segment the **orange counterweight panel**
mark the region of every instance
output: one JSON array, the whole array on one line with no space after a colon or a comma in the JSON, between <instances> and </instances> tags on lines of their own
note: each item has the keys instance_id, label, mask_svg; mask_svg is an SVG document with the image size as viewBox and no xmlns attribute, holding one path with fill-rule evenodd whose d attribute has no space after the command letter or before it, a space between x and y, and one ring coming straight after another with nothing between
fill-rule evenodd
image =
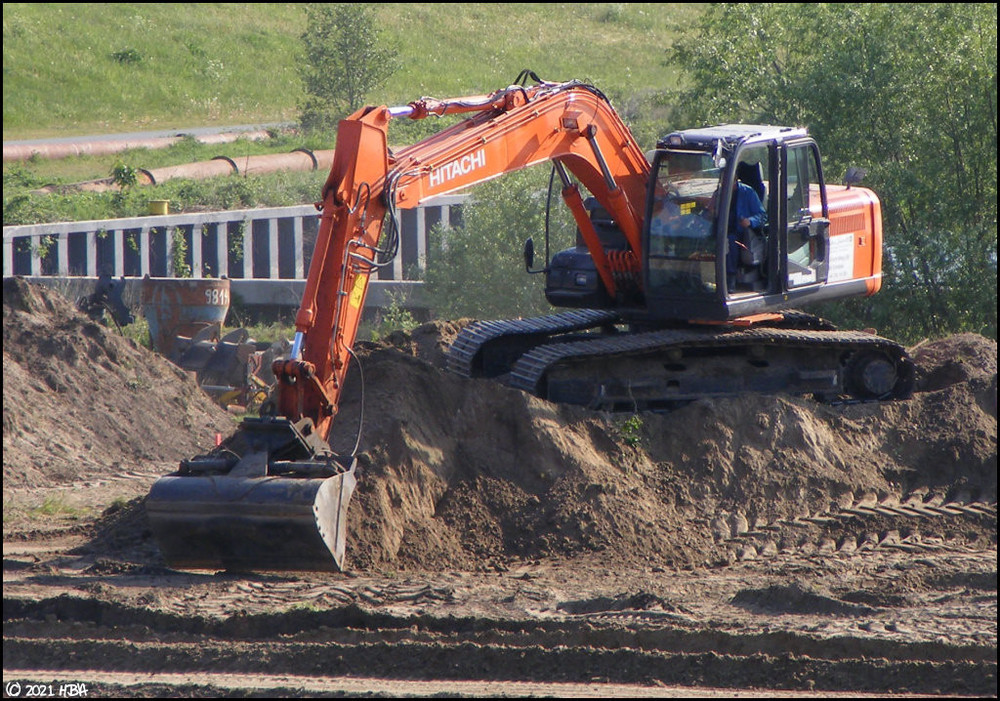
<instances>
[{"instance_id":1,"label":"orange counterweight panel","mask_svg":"<svg viewBox=\"0 0 1000 701\"><path fill-rule=\"evenodd\" d=\"M868 189L857 187L827 186L830 227L831 249L836 246L832 239L844 236L852 236L850 279L867 280L868 296L880 291L882 279L882 239L881 206L878 197Z\"/></svg>"}]
</instances>

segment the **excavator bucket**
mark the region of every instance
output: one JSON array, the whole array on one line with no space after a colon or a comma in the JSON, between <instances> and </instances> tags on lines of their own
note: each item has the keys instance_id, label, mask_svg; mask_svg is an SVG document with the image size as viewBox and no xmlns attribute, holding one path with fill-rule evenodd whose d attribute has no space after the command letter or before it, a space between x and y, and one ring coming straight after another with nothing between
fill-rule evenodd
<instances>
[{"instance_id":1,"label":"excavator bucket","mask_svg":"<svg viewBox=\"0 0 1000 701\"><path fill-rule=\"evenodd\" d=\"M181 471L157 479L146 498L146 509L153 534L169 567L182 570L279 571L291 570L336 571L342 570L346 545L348 506L356 484L355 461L351 458L298 461L269 461L269 452L254 450L235 462L219 456L206 456L182 463Z\"/></svg>"}]
</instances>

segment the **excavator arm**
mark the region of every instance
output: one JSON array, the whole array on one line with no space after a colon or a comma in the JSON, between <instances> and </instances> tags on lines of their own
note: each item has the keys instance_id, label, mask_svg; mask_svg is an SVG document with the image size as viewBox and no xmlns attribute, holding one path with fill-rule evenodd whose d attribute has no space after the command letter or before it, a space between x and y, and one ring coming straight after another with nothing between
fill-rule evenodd
<instances>
[{"instance_id":1,"label":"excavator arm","mask_svg":"<svg viewBox=\"0 0 1000 701\"><path fill-rule=\"evenodd\" d=\"M463 189L548 160L554 162L564 181L563 195L570 207L609 295L615 297L617 274L638 271L643 206L650 165L627 128L601 93L582 83L539 83L529 86L514 85L484 96L446 100L421 99L404 107L366 107L340 122L333 165L322 192L321 225L302 302L296 318L296 338L289 359L274 364L279 384L277 414L296 420L307 417L325 440L336 411L361 316L369 279L384 251L378 247L383 238L394 242L398 210L416 207L434 197ZM414 145L392 153L388 146L388 130L391 119L418 119L470 112L472 116ZM629 241L629 255L610 257L602 246L585 211L579 188L568 176L573 174L613 217Z\"/></svg>"},{"instance_id":2,"label":"excavator arm","mask_svg":"<svg viewBox=\"0 0 1000 701\"><path fill-rule=\"evenodd\" d=\"M315 570L342 569L345 550L348 506L355 484L355 456L334 454L326 443L335 420L372 273L394 254L398 235L398 211L538 163L552 161L563 182L563 195L574 215L607 293L614 299L620 279L639 279L643 206L650 168L645 156L605 97L596 89L578 82L552 83L536 79L533 85L516 84L486 95L446 100L421 99L402 107L366 107L340 122L332 167L318 204L321 223L296 323L296 334L289 357L275 362L276 396L259 418L245 418L237 432L209 454L183 461L178 472L156 481L145 502L153 531L169 566L188 569ZM388 145L388 130L392 119L418 119L468 113L465 119L414 145L393 152ZM579 188L571 174L602 204L626 237L629 250L606 253L585 210Z\"/></svg>"}]
</instances>

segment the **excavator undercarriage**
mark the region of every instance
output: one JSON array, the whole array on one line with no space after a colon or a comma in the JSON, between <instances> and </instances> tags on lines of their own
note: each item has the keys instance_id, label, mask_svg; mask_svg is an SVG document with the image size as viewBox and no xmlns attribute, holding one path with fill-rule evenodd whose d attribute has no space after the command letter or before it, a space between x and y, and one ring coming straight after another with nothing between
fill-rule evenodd
<instances>
[{"instance_id":1,"label":"excavator undercarriage","mask_svg":"<svg viewBox=\"0 0 1000 701\"><path fill-rule=\"evenodd\" d=\"M477 322L464 329L452 346L448 369L468 377L499 377L511 386L555 402L608 411L668 410L697 399L747 393L812 395L823 401L856 401L906 398L912 392L915 370L902 345L865 332L836 331L827 321L798 312L786 314L766 326L749 328L688 325L639 333L621 327L622 320L612 312L580 310L543 317L505 321Z\"/></svg>"}]
</instances>

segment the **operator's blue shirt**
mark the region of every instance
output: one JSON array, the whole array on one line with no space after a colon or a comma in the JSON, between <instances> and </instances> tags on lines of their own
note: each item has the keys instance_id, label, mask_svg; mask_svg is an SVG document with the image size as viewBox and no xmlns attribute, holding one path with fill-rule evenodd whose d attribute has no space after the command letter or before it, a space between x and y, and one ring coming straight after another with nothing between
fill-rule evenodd
<instances>
[{"instance_id":1,"label":"operator's blue shirt","mask_svg":"<svg viewBox=\"0 0 1000 701\"><path fill-rule=\"evenodd\" d=\"M734 202L731 207L730 234L735 235L738 230L738 222L745 218L750 220L750 228L755 229L759 228L765 224L767 220L766 211L757 194L750 186L742 182L738 182L734 195Z\"/></svg>"},{"instance_id":2,"label":"operator's blue shirt","mask_svg":"<svg viewBox=\"0 0 1000 701\"><path fill-rule=\"evenodd\" d=\"M737 242L746 231L738 223L745 218L749 220L751 229L757 229L767 224L767 215L766 210L756 192L748 185L742 182L737 182L730 208L730 219L728 235L729 241L729 252L726 263L727 272L733 275L736 271L739 249Z\"/></svg>"}]
</instances>

